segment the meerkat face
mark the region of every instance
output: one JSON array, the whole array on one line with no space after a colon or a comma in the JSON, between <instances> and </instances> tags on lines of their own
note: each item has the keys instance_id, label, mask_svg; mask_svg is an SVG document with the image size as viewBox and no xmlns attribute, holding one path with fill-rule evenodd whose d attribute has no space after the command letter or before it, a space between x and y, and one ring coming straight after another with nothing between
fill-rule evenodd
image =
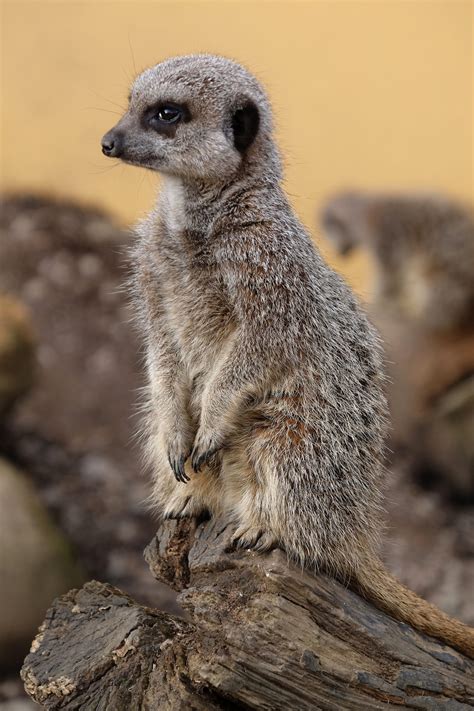
<instances>
[{"instance_id":1,"label":"meerkat face","mask_svg":"<svg viewBox=\"0 0 474 711\"><path fill-rule=\"evenodd\" d=\"M359 232L360 228L360 211L362 207L362 202L361 198L358 194L350 192L345 192L336 195L327 202L322 211L320 219L321 224L328 238L338 253L344 256L348 255L359 244L360 240Z\"/></svg>"},{"instance_id":2,"label":"meerkat face","mask_svg":"<svg viewBox=\"0 0 474 711\"><path fill-rule=\"evenodd\" d=\"M254 77L238 64L223 58L210 55L192 55L170 59L145 71L135 80L130 93L128 110L119 122L102 138L102 150L106 156L119 158L128 163L171 175L185 178L216 181L232 177L248 154L257 150L262 135L271 132L270 110L264 92Z\"/></svg>"}]
</instances>

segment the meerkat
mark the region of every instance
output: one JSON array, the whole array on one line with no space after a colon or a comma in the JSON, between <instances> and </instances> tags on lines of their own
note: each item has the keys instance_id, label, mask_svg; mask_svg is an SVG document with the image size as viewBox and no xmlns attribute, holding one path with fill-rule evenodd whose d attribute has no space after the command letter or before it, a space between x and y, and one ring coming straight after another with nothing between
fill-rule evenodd
<instances>
[{"instance_id":1,"label":"meerkat","mask_svg":"<svg viewBox=\"0 0 474 711\"><path fill-rule=\"evenodd\" d=\"M377 271L376 278L375 301L389 313L413 320L429 331L440 333L452 330L474 329L474 214L468 207L440 195L428 194L383 194L356 192L340 192L329 200L322 210L321 225L338 252L345 255L359 246L369 249L374 259Z\"/></svg>"},{"instance_id":2,"label":"meerkat","mask_svg":"<svg viewBox=\"0 0 474 711\"><path fill-rule=\"evenodd\" d=\"M154 210L140 223L132 259L135 297L144 338L149 386L149 413L146 431L148 456L154 471L153 501L162 517L201 516L205 511L235 519L234 545L263 552L277 545L302 564L351 582L366 598L398 618L474 657L474 632L408 591L385 570L377 554L381 515L384 441L386 414L379 339L347 285L325 263L295 215L281 187L281 162L273 139L271 110L262 86L246 69L230 60L209 54L171 58L143 72L132 85L127 112L101 142L104 154L161 173L164 182Z\"/></svg>"}]
</instances>

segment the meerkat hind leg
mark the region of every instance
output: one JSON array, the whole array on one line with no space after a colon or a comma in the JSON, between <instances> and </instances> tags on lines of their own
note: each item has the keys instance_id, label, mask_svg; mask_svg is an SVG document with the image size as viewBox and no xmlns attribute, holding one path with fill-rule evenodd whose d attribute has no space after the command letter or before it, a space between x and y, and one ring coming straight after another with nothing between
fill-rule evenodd
<instances>
[{"instance_id":1,"label":"meerkat hind leg","mask_svg":"<svg viewBox=\"0 0 474 711\"><path fill-rule=\"evenodd\" d=\"M178 483L162 508L163 512L163 518L168 519L195 518L204 519L209 518L214 509L213 503L214 495L206 496L206 490L212 490L212 482L201 482L192 480L186 483ZM203 473L195 476L203 478L207 475Z\"/></svg>"},{"instance_id":2,"label":"meerkat hind leg","mask_svg":"<svg viewBox=\"0 0 474 711\"><path fill-rule=\"evenodd\" d=\"M268 551L279 546L279 539L270 529L263 514L265 492L258 487L254 470L248 458L245 446L236 448L229 456L223 458L222 482L226 510L231 511L237 522L237 528L231 540L231 548L251 549L260 552Z\"/></svg>"},{"instance_id":3,"label":"meerkat hind leg","mask_svg":"<svg viewBox=\"0 0 474 711\"><path fill-rule=\"evenodd\" d=\"M206 506L197 505L191 494L183 498L185 499L174 501L172 505L167 508L164 514L164 519L171 519L194 518L205 519L210 517L210 513Z\"/></svg>"},{"instance_id":4,"label":"meerkat hind leg","mask_svg":"<svg viewBox=\"0 0 474 711\"><path fill-rule=\"evenodd\" d=\"M207 518L213 512L219 493L219 477L215 472L205 468L200 474L195 474L187 463L186 466L187 480L178 480L175 476L172 469L164 455L160 454L156 461L154 490L151 498L163 519L198 518Z\"/></svg>"},{"instance_id":5,"label":"meerkat hind leg","mask_svg":"<svg viewBox=\"0 0 474 711\"><path fill-rule=\"evenodd\" d=\"M265 552L278 547L278 540L273 534L258 527L254 527L240 526L235 532L232 538L232 545L236 548L251 549L260 552Z\"/></svg>"}]
</instances>

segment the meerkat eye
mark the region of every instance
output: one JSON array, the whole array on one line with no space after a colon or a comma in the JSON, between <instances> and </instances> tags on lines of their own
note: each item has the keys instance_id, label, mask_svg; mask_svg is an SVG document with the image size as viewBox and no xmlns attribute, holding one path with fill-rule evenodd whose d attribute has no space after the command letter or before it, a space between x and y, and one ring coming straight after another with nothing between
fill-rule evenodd
<instances>
[{"instance_id":1,"label":"meerkat eye","mask_svg":"<svg viewBox=\"0 0 474 711\"><path fill-rule=\"evenodd\" d=\"M170 105L163 105L157 110L155 114L151 116L150 121L151 124L158 122L168 124L175 124L181 119L183 115L182 110L178 106Z\"/></svg>"},{"instance_id":2,"label":"meerkat eye","mask_svg":"<svg viewBox=\"0 0 474 711\"><path fill-rule=\"evenodd\" d=\"M171 138L175 137L178 125L182 122L187 122L191 120L191 116L188 108L186 104L180 104L163 101L147 108L144 112L141 119L142 126L146 129L151 128L159 134L166 137Z\"/></svg>"}]
</instances>

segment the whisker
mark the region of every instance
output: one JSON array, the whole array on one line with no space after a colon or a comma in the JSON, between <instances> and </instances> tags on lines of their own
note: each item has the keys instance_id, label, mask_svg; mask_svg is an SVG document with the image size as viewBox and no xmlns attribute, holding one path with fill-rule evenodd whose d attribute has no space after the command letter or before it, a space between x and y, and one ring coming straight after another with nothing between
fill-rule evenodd
<instances>
[{"instance_id":1,"label":"whisker","mask_svg":"<svg viewBox=\"0 0 474 711\"><path fill-rule=\"evenodd\" d=\"M132 58L132 62L135 76L137 75L137 71L136 67L135 58L132 46L130 34L130 27L128 30L128 41L131 54Z\"/></svg>"},{"instance_id":2,"label":"whisker","mask_svg":"<svg viewBox=\"0 0 474 711\"><path fill-rule=\"evenodd\" d=\"M89 165L96 169L94 170L89 170L90 174L95 175L99 175L109 171L119 166L121 162L117 162L110 165L104 166L99 166L95 164L91 164Z\"/></svg>"},{"instance_id":3,"label":"whisker","mask_svg":"<svg viewBox=\"0 0 474 711\"><path fill-rule=\"evenodd\" d=\"M114 114L120 116L124 115L120 112L104 108L99 107L87 106L89 107L84 107L84 110L95 110L109 113Z\"/></svg>"},{"instance_id":4,"label":"whisker","mask_svg":"<svg viewBox=\"0 0 474 711\"><path fill-rule=\"evenodd\" d=\"M91 88L90 91L94 94L100 99L119 108L122 114L125 112L126 108L122 105L119 104L101 95L97 92Z\"/></svg>"}]
</instances>

